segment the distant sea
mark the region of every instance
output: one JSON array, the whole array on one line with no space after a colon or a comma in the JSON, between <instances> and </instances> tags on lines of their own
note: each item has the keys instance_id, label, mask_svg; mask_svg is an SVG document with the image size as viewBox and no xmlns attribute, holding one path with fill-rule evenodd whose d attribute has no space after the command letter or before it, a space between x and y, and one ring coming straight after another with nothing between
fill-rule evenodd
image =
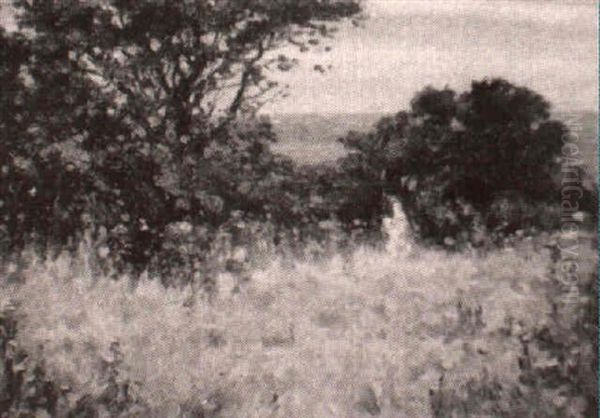
<instances>
[{"instance_id":1,"label":"distant sea","mask_svg":"<svg viewBox=\"0 0 600 418\"><path fill-rule=\"evenodd\" d=\"M345 136L351 130L362 132L368 132L378 120L386 115L378 113L358 114L310 114L279 114L271 116L275 131L278 136L279 142L272 147L274 151L290 157L300 164L313 164L333 162L347 153L344 147L338 142L338 138Z\"/></svg>"},{"instance_id":2,"label":"distant sea","mask_svg":"<svg viewBox=\"0 0 600 418\"><path fill-rule=\"evenodd\" d=\"M387 115L378 113L367 113L363 114L278 114L270 116L279 139L278 143L273 146L274 151L290 157L300 164L332 163L346 154L346 150L337 140L351 130L362 132L368 132L377 121ZM598 171L597 124L598 115L594 112L584 112L573 112L569 115L576 115L583 128L578 133L580 139L579 144L587 169L596 176ZM556 112L552 117L566 122L568 114Z\"/></svg>"}]
</instances>

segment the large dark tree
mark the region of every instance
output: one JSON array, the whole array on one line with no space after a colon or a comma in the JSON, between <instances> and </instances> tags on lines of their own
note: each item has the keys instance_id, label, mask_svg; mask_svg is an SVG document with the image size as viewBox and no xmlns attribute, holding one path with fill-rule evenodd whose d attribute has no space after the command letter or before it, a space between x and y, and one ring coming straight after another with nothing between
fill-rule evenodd
<instances>
[{"instance_id":1,"label":"large dark tree","mask_svg":"<svg viewBox=\"0 0 600 418\"><path fill-rule=\"evenodd\" d=\"M360 10L357 0L189 0L173 2L161 0L60 0L14 0L14 11L19 30L13 33L0 32L2 89L0 137L2 173L1 204L3 237L9 245L22 243L29 234L61 242L88 225L104 226L113 241L125 241L124 253L132 260L141 262L159 247L167 224L184 220L199 225L215 225L224 220L231 209L262 210L253 185L270 180L266 177L276 163L267 147L274 138L268 121L254 117L257 110L283 90L268 76L275 71L288 71L296 61L278 50L288 44L303 51L318 44L320 38L331 36L334 22L357 15Z\"/></svg>"},{"instance_id":2,"label":"large dark tree","mask_svg":"<svg viewBox=\"0 0 600 418\"><path fill-rule=\"evenodd\" d=\"M193 136L194 147L205 147L208 139L202 137L204 122L217 114L229 119L238 112L260 104L257 100L277 85L266 77L266 70L289 68L290 59L282 54L267 54L288 42L303 48L318 42L318 36L330 36L330 22L356 14L359 10L357 2L342 0L302 0L298 1L248 0L196 0L172 2L160 0L108 0L86 1L66 0L49 2L40 0L28 1L17 0L20 26L34 30L37 41L44 41L58 48L63 59L68 60L73 69L87 75L120 98L114 112L125 113L147 135L169 135L177 138Z\"/></svg>"}]
</instances>

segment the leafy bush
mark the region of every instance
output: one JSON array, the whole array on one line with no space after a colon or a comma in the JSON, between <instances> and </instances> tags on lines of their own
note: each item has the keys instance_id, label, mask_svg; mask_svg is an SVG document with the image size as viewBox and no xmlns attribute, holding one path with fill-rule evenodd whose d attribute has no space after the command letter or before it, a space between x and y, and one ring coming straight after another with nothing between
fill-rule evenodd
<instances>
[{"instance_id":1,"label":"leafy bush","mask_svg":"<svg viewBox=\"0 0 600 418\"><path fill-rule=\"evenodd\" d=\"M560 152L568 129L560 122L550 119L548 102L535 92L500 79L473 81L470 90L458 96L448 88L439 90L428 87L413 97L410 111L382 119L371 133L364 135L350 134L342 140L351 153L345 163L354 167L361 166L363 172L369 172L373 190L383 189L399 197L412 226L422 238L439 244L461 242L482 243L482 236L504 236L520 230L536 228L550 230L557 227L559 216L561 163L570 164ZM587 190L580 209L595 212L592 192ZM579 167L573 167L580 178L584 173Z\"/></svg>"}]
</instances>

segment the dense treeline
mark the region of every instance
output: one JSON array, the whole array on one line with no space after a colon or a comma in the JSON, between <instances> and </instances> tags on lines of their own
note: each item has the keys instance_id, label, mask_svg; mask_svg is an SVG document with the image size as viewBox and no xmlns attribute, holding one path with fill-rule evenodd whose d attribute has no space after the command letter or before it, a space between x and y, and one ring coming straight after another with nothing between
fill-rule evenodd
<instances>
[{"instance_id":1,"label":"dense treeline","mask_svg":"<svg viewBox=\"0 0 600 418\"><path fill-rule=\"evenodd\" d=\"M336 20L358 16L360 6L356 2L308 0L297 2L246 1L240 2L183 2L173 5L157 1L129 2L110 0L95 2L41 2L15 1L19 31L0 31L1 66L0 175L0 237L5 254L31 243L64 245L79 240L84 231L92 231L95 239L104 241L112 258L137 268L175 264L191 257L202 258L219 230L241 219L272 224L275 245L287 234L297 241L326 240L333 229L377 231L388 208L386 194L399 197L413 230L424 240L451 246L461 243L481 244L524 229L553 229L559 223L561 151L567 128L549 117L550 105L539 94L500 79L473 82L471 90L458 96L453 90L428 88L416 94L409 110L381 120L370 134L349 133L342 141L351 152L334 167L301 167L271 152L269 146L276 138L268 119L256 114L262 105L282 92L268 76L271 71L288 71L296 61L284 55L268 54L287 44L303 50L319 47L319 38L332 36ZM587 190L578 204L593 213L593 195ZM177 254L182 235L194 254Z\"/></svg>"}]
</instances>

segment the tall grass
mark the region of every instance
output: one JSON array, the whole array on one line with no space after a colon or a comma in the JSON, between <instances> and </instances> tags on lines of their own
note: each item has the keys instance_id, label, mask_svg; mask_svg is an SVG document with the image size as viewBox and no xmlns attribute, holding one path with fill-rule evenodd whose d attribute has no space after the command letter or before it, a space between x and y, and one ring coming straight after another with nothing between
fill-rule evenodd
<instances>
[{"instance_id":1,"label":"tall grass","mask_svg":"<svg viewBox=\"0 0 600 418\"><path fill-rule=\"evenodd\" d=\"M365 247L317 261L278 257L249 273L246 281L228 272L218 273L212 293L194 291L193 286L164 288L158 280L148 277L111 279L95 267L90 248L82 247L78 253L45 260L33 256L25 268L5 276L0 295L3 304L14 303L19 313L19 342L33 359L43 361L50 376L73 389L70 396L103 392L102 376L117 344L122 357L119 374L133 384L130 389L149 409L146 414L163 417L187 416L195 408L208 416L241 417L345 417L377 415L388 417L424 417L432 415L428 391L437 387L442 374L446 384L457 385L488 370L504 386L515 384L519 375L519 341L506 338L500 331L510 322L524 328L540 323L553 309L543 290L553 280L549 273L549 253L537 241L523 241L520 248L481 254L452 254L420 248L379 250ZM595 264L591 249L586 252L589 268Z\"/></svg>"}]
</instances>

